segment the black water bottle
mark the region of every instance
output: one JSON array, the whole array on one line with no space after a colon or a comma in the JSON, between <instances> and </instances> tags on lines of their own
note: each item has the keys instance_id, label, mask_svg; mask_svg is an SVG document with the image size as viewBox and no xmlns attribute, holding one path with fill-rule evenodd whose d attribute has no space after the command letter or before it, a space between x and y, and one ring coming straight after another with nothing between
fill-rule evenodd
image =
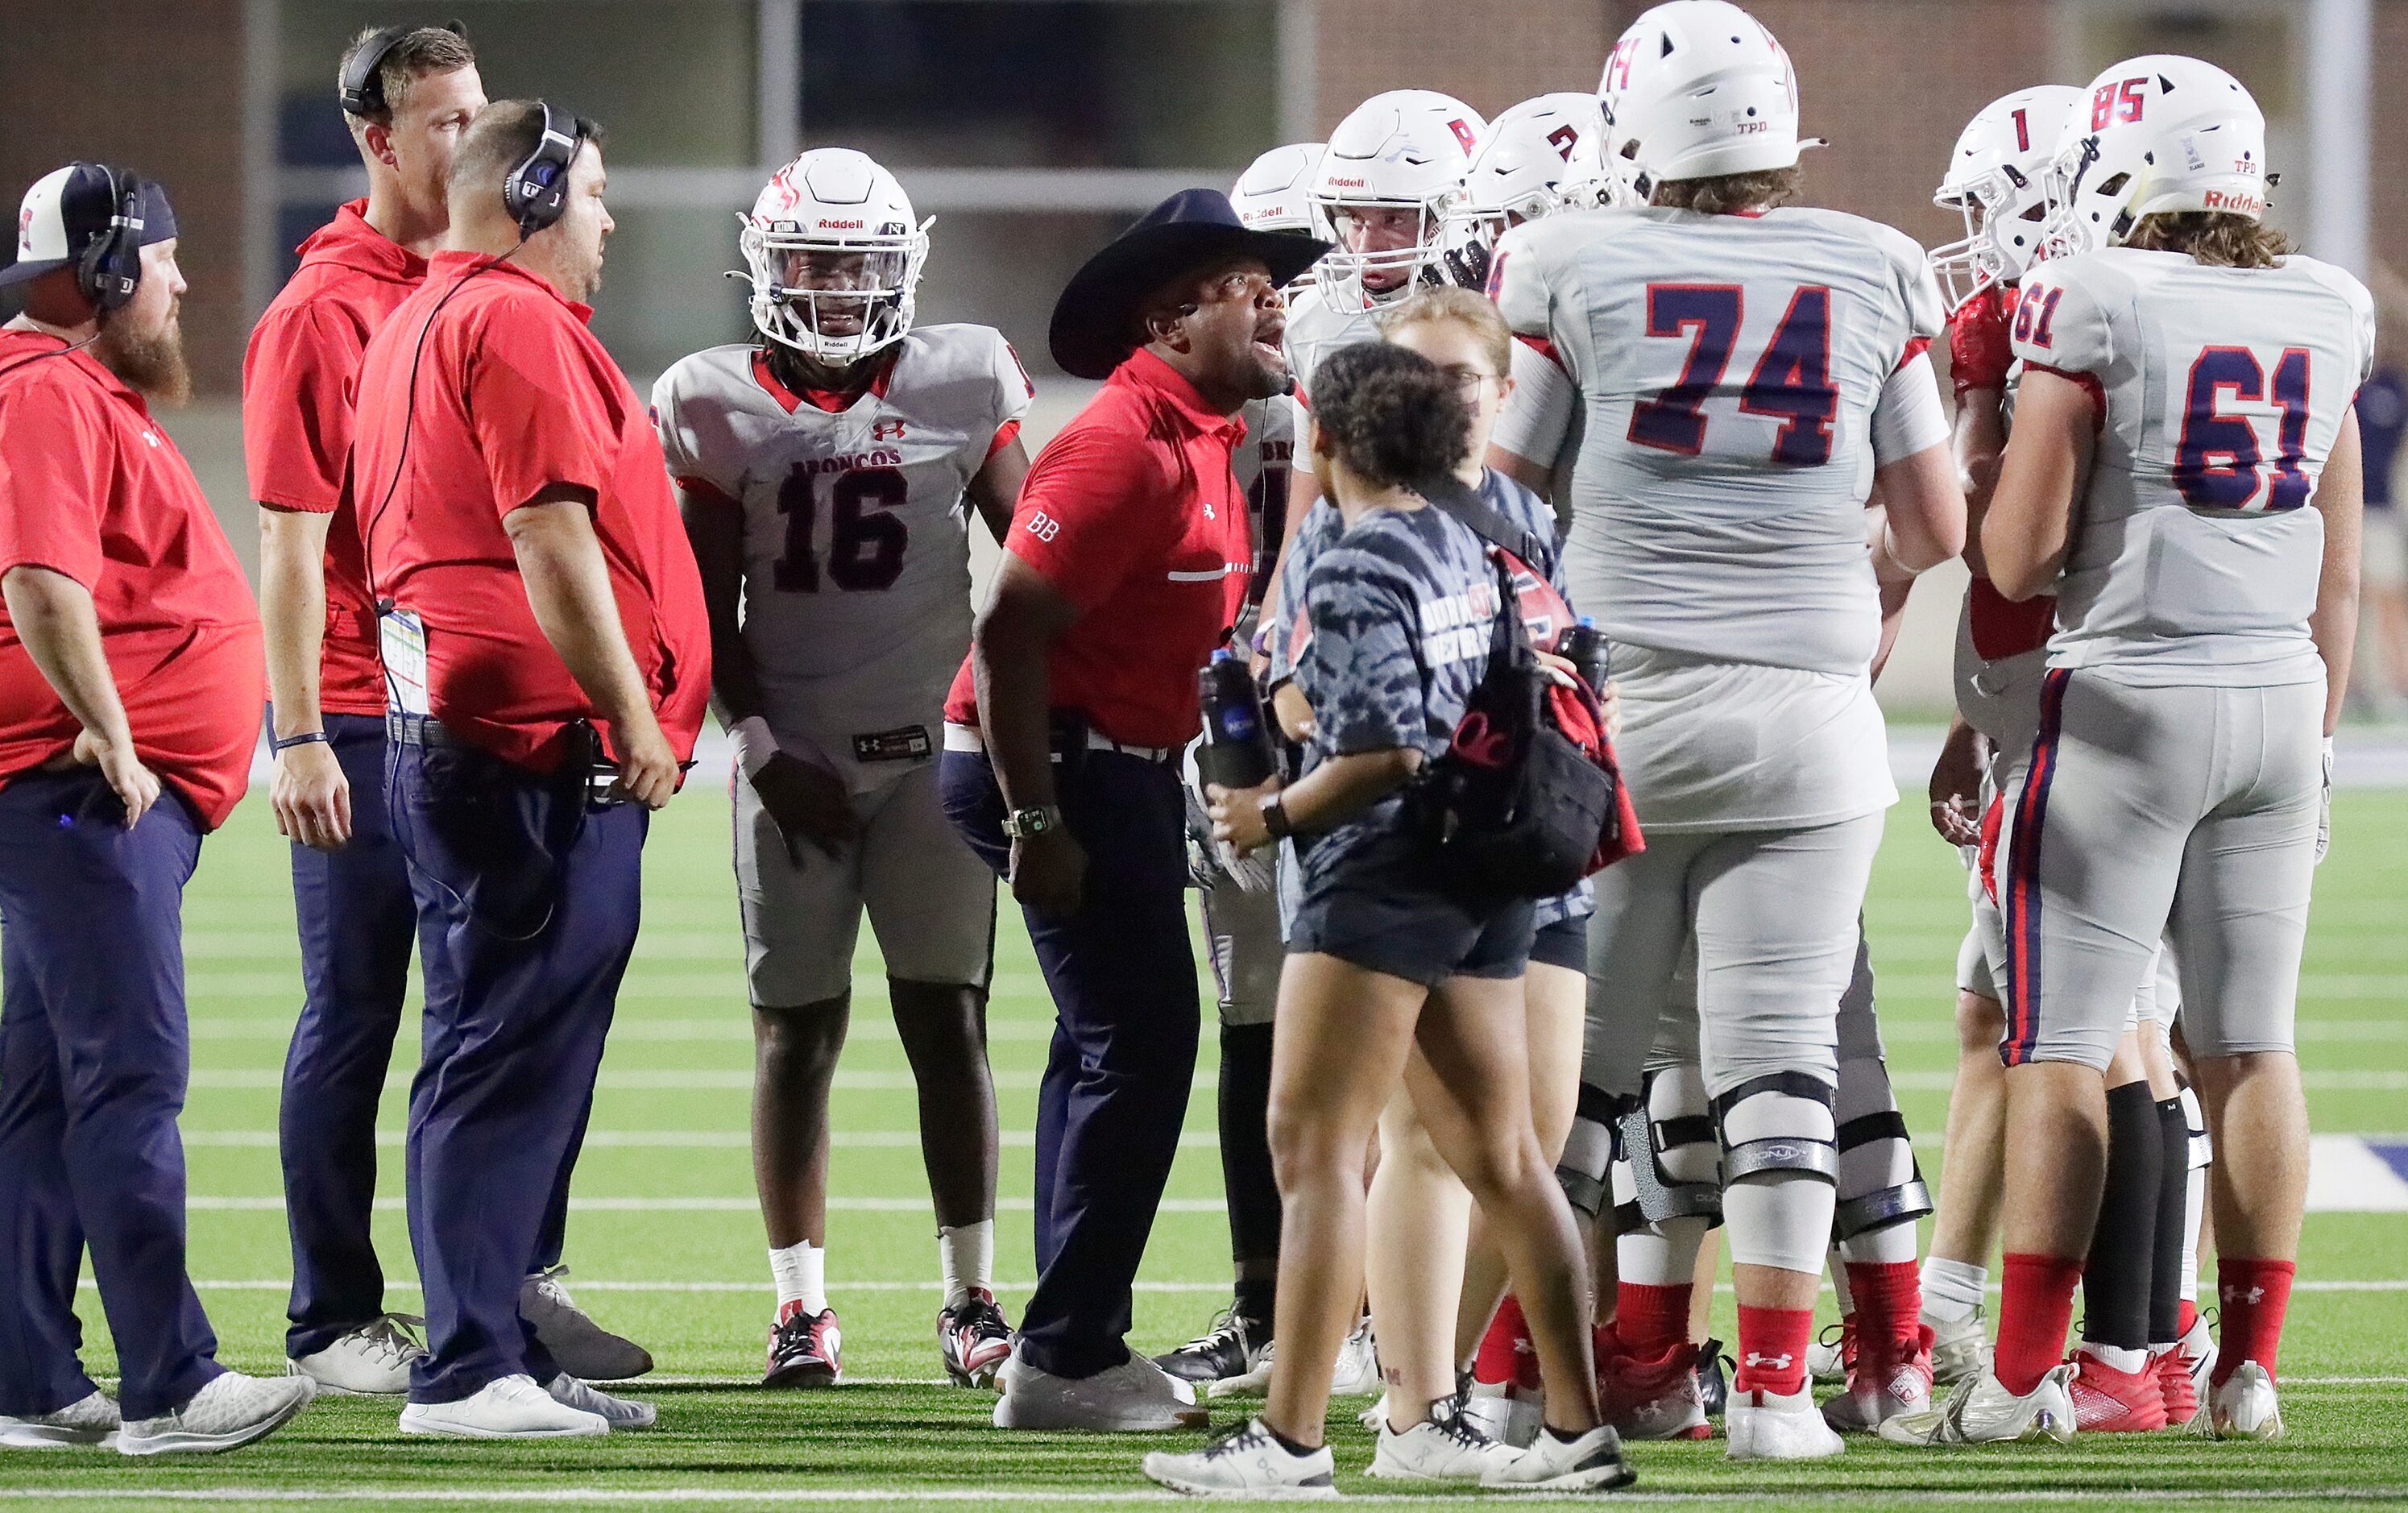
<instances>
[{"instance_id":1,"label":"black water bottle","mask_svg":"<svg viewBox=\"0 0 2408 1513\"><path fill-rule=\"evenodd\" d=\"M1203 731L1202 745L1197 754L1198 772L1206 783L1232 789L1249 789L1268 781L1276 771L1276 753L1248 663L1226 648L1215 652L1211 663L1198 673Z\"/></svg>"},{"instance_id":2,"label":"black water bottle","mask_svg":"<svg viewBox=\"0 0 2408 1513\"><path fill-rule=\"evenodd\" d=\"M1593 692L1601 692L1611 676L1610 646L1606 635L1592 618L1584 616L1563 635L1560 653L1570 662Z\"/></svg>"}]
</instances>

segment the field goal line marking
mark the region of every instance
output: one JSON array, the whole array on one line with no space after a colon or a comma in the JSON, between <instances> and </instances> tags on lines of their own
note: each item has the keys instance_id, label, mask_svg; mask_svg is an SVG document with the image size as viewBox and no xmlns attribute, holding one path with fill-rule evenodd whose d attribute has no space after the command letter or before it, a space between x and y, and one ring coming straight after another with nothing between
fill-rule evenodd
<instances>
[{"instance_id":1,"label":"field goal line marking","mask_svg":"<svg viewBox=\"0 0 2408 1513\"><path fill-rule=\"evenodd\" d=\"M1101 1505L1133 1503L1194 1506L1196 1499L1162 1489L1134 1485L1127 1491L1029 1487L911 1489L854 1487L681 1488L575 1487L475 1489L464 1486L368 1484L353 1488L76 1489L71 1487L0 1489L0 1501L205 1502L256 1505L335 1502L496 1503L567 1502L575 1505L689 1503L770 1505L939 1503ZM1623 1491L1612 1493L1612 1502L1860 1505L1870 1492L1885 1500L1933 1504L2060 1502L2106 1489L2071 1482L2061 1488L2000 1490L1828 1488L1703 1489L1676 1492ZM2119 1494L2157 1502L2380 1503L2408 1498L2408 1483L2395 1486L2242 1489L2117 1487ZM1428 1494L1354 1492L1344 1497L1347 1503L1432 1506ZM1298 1502L1288 1497L1253 1501Z\"/></svg>"}]
</instances>

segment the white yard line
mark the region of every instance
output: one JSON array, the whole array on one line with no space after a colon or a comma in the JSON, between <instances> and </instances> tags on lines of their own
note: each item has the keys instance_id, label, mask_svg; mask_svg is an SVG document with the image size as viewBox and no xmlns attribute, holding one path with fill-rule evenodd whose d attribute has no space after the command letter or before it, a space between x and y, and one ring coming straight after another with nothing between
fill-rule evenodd
<instances>
[{"instance_id":1,"label":"white yard line","mask_svg":"<svg viewBox=\"0 0 2408 1513\"><path fill-rule=\"evenodd\" d=\"M556 1503L571 1506L623 1504L846 1505L857 1504L1111 1505L1136 1503L1194 1506L1194 1499L1140 1483L1132 1465L1126 1491L1045 1486L910 1489L889 1486L648 1487L559 1486L497 1489L471 1484L368 1483L350 1487L286 1488L223 1487L162 1490L52 1487L0 1490L0 1501L206 1502L235 1506L354 1501L384 1503L470 1504ZM1783 1506L1814 1503L1854 1507L1875 1496L1885 1502L1945 1504L2065 1502L2105 1493L2130 1503L2380 1503L2408 1496L2408 1484L2245 1489L2100 1487L2085 1481L2052 1489L2006 1490L1973 1488L1938 1490L1842 1485L1822 1488L1703 1489L1686 1492L1624 1491L1611 1494L1613 1504L1748 1505ZM1344 1503L1432 1507L1440 1502L1429 1494L1349 1492Z\"/></svg>"}]
</instances>

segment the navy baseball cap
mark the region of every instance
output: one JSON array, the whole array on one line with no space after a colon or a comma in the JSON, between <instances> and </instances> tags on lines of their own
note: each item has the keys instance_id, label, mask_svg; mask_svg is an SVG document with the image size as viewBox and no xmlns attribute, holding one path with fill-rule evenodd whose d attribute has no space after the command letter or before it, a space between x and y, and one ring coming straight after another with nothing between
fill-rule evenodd
<instances>
[{"instance_id":1,"label":"navy baseball cap","mask_svg":"<svg viewBox=\"0 0 2408 1513\"><path fill-rule=\"evenodd\" d=\"M0 270L0 287L20 283L74 265L93 242L108 233L119 210L110 192L110 170L96 163L78 162L53 171L36 182L24 194L18 218L14 264ZM148 246L178 236L174 215L163 187L147 179L140 182L140 246Z\"/></svg>"}]
</instances>

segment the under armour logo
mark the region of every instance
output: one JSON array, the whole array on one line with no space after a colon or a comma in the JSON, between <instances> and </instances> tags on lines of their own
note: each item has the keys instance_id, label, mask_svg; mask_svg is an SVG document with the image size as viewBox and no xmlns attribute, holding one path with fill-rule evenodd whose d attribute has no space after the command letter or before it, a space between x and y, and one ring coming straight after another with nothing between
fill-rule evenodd
<instances>
[{"instance_id":1,"label":"under armour logo","mask_svg":"<svg viewBox=\"0 0 2408 1513\"><path fill-rule=\"evenodd\" d=\"M872 440L901 440L905 435L905 421L899 419L877 421L871 427Z\"/></svg>"},{"instance_id":2,"label":"under armour logo","mask_svg":"<svg viewBox=\"0 0 2408 1513\"><path fill-rule=\"evenodd\" d=\"M1788 1352L1774 1356L1768 1356L1759 1352L1750 1351L1745 1358L1744 1363L1752 1368L1767 1368L1778 1371L1787 1371L1791 1366L1794 1359Z\"/></svg>"},{"instance_id":3,"label":"under armour logo","mask_svg":"<svg viewBox=\"0 0 2408 1513\"><path fill-rule=\"evenodd\" d=\"M2250 1306L2255 1306L2262 1302L2266 1290L2262 1287L2241 1288L2234 1286L2224 1286L2220 1291L2224 1301L2229 1304L2243 1300Z\"/></svg>"}]
</instances>

